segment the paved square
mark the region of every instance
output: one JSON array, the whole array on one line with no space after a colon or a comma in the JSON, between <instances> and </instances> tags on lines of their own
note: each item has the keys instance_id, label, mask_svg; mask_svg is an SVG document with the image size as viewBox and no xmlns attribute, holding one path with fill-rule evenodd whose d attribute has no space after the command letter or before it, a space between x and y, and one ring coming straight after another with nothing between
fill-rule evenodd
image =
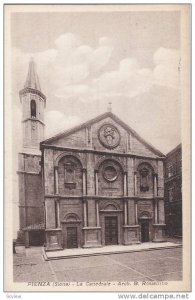
<instances>
[{"instance_id":1,"label":"paved square","mask_svg":"<svg viewBox=\"0 0 195 300\"><path fill-rule=\"evenodd\" d=\"M57 281L61 282L68 281L72 282L77 281L141 281L177 281L182 280L182 248L163 249L126 253L103 255L62 259L49 261L44 261L42 254L41 248L32 248L23 253L23 256L21 253L14 255L14 281L22 282L33 281Z\"/></svg>"}]
</instances>

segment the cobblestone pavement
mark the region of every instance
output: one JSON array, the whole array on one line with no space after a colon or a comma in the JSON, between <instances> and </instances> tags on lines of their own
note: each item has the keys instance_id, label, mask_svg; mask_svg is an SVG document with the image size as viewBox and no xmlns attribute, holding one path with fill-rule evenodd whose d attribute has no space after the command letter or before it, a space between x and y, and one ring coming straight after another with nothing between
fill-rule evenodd
<instances>
[{"instance_id":1,"label":"cobblestone pavement","mask_svg":"<svg viewBox=\"0 0 195 300\"><path fill-rule=\"evenodd\" d=\"M14 254L14 281L18 282L39 281L53 281L57 282L88 281L140 281L157 281L161 280L166 281L177 281L182 280L182 248L165 249L127 253L104 255L56 260L50 261L44 261L41 248L37 247L26 249L22 247L17 247L17 254Z\"/></svg>"}]
</instances>

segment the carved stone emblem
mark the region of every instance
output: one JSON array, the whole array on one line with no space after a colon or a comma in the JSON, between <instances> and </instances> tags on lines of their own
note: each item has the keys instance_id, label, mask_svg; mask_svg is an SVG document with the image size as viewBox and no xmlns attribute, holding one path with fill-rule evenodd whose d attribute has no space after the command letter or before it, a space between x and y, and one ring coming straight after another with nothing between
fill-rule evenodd
<instances>
[{"instance_id":1,"label":"carved stone emblem","mask_svg":"<svg viewBox=\"0 0 195 300\"><path fill-rule=\"evenodd\" d=\"M117 128L111 124L105 124L100 128L99 133L99 139L102 144L106 147L111 149L117 147L120 141L120 136L119 132Z\"/></svg>"}]
</instances>

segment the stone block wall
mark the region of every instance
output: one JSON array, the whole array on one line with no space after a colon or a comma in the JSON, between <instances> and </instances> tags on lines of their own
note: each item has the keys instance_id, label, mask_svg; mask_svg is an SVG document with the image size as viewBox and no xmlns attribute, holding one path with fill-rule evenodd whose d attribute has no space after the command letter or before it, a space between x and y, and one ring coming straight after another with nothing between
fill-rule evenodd
<instances>
[{"instance_id":1,"label":"stone block wall","mask_svg":"<svg viewBox=\"0 0 195 300\"><path fill-rule=\"evenodd\" d=\"M45 202L46 216L46 229L52 229L56 228L56 224L55 207L55 199L49 198L50 199L45 198Z\"/></svg>"},{"instance_id":2,"label":"stone block wall","mask_svg":"<svg viewBox=\"0 0 195 300\"><path fill-rule=\"evenodd\" d=\"M76 226L80 236L79 245L87 247L97 246L105 243L105 216L113 216L117 217L118 223L118 243L128 244L139 241L141 234L141 226L145 226L143 221L147 219L149 223L149 237L151 241L153 236L158 237L158 228L155 226L155 235L153 232L153 224L164 224L164 202L163 198L164 186L164 179L163 160L157 157L153 152L125 130L122 126L117 125L117 128L120 133L120 143L113 149L108 149L98 140L98 132L102 125L108 122L114 126L116 126L115 122L110 118L106 118L86 128L73 132L70 136L55 142L50 148L47 146L44 150L44 165L45 201L47 214L46 218L47 228L53 230L56 226L56 203L58 203L59 216L59 220L58 224L62 230L63 240L63 245L67 245L65 240L67 226L72 225ZM66 182L64 173L66 162L69 157L75 164L75 185L71 188L66 188ZM141 189L141 166L149 171L147 179L148 189ZM75 221L67 221L66 219L69 214L74 215ZM106 167L111 167L106 176ZM158 218L154 215L158 207ZM112 175L116 172L116 176Z\"/></svg>"},{"instance_id":3,"label":"stone block wall","mask_svg":"<svg viewBox=\"0 0 195 300\"><path fill-rule=\"evenodd\" d=\"M51 194L52 196L55 192L54 183L54 165L53 150L51 149L45 149L44 154L44 183L45 193L46 195Z\"/></svg>"},{"instance_id":4,"label":"stone block wall","mask_svg":"<svg viewBox=\"0 0 195 300\"><path fill-rule=\"evenodd\" d=\"M98 171L98 195L107 196L123 196L124 192L123 187L123 171L119 165L113 161L111 160L106 160L100 167ZM117 173L117 177L115 181L108 181L105 177L105 171L108 166L113 166L115 169Z\"/></svg>"},{"instance_id":5,"label":"stone block wall","mask_svg":"<svg viewBox=\"0 0 195 300\"><path fill-rule=\"evenodd\" d=\"M21 153L19 156L19 166L18 170L19 182L19 210L20 226L20 230L27 226L34 224L43 223L44 221L44 211L43 207L44 203L43 187L41 171L40 160L40 156L36 155L27 154Z\"/></svg>"},{"instance_id":6,"label":"stone block wall","mask_svg":"<svg viewBox=\"0 0 195 300\"><path fill-rule=\"evenodd\" d=\"M60 220L65 221L66 221L67 216L70 214L76 214L83 225L83 206L82 199L61 199L60 204Z\"/></svg>"}]
</instances>

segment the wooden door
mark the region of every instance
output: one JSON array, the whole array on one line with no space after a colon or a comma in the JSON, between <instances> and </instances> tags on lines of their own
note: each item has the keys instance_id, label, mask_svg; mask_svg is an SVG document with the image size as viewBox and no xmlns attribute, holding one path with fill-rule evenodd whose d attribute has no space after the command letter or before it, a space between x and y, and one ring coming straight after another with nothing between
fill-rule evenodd
<instances>
[{"instance_id":1,"label":"wooden door","mask_svg":"<svg viewBox=\"0 0 195 300\"><path fill-rule=\"evenodd\" d=\"M147 220L142 220L141 225L141 242L149 242L149 221Z\"/></svg>"},{"instance_id":2,"label":"wooden door","mask_svg":"<svg viewBox=\"0 0 195 300\"><path fill-rule=\"evenodd\" d=\"M78 248L77 232L77 227L68 227L67 230L67 248Z\"/></svg>"},{"instance_id":3,"label":"wooden door","mask_svg":"<svg viewBox=\"0 0 195 300\"><path fill-rule=\"evenodd\" d=\"M105 245L114 245L118 244L118 226L117 217L105 217Z\"/></svg>"}]
</instances>

